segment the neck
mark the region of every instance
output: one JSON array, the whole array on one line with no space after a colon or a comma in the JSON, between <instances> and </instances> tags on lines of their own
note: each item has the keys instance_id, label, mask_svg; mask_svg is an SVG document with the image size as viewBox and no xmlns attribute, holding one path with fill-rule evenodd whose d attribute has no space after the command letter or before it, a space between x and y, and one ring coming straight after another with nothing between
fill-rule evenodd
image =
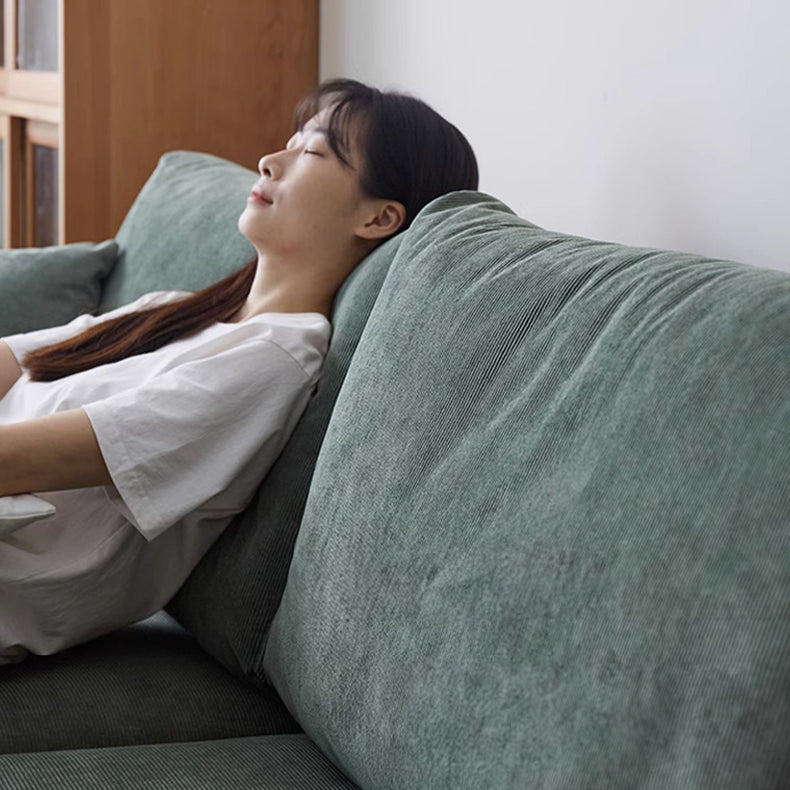
<instances>
[{"instance_id":1,"label":"neck","mask_svg":"<svg viewBox=\"0 0 790 790\"><path fill-rule=\"evenodd\" d=\"M267 312L286 313L306 313L313 312L323 314L329 320L333 298L342 281L337 282L337 278L319 277L314 268L291 265L288 269L284 266L274 267L271 262L259 256L258 264L253 282L245 302L234 318L235 321L242 321L253 316ZM329 267L322 272L332 272Z\"/></svg>"},{"instance_id":2,"label":"neck","mask_svg":"<svg viewBox=\"0 0 790 790\"><path fill-rule=\"evenodd\" d=\"M306 298L305 294L284 289L278 290L269 289L261 295L257 295L251 290L247 299L237 315L236 320L243 320L259 314L268 312L279 313L320 313L329 318L332 301L332 296L322 299L312 299Z\"/></svg>"}]
</instances>

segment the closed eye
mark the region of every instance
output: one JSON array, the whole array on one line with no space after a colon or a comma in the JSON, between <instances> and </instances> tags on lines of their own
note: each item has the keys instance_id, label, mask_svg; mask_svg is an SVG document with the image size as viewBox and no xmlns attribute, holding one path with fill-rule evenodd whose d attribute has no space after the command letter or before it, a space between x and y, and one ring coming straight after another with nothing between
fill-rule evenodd
<instances>
[{"instance_id":1,"label":"closed eye","mask_svg":"<svg viewBox=\"0 0 790 790\"><path fill-rule=\"evenodd\" d=\"M311 154L319 156L323 156L323 153L313 149L305 149L304 152L306 154Z\"/></svg>"}]
</instances>

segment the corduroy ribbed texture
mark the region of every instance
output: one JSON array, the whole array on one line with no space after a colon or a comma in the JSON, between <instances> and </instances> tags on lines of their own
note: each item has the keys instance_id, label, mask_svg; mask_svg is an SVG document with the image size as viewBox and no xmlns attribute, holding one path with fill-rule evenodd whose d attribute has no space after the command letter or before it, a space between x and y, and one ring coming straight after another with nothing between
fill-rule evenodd
<instances>
[{"instance_id":1,"label":"corduroy ribbed texture","mask_svg":"<svg viewBox=\"0 0 790 790\"><path fill-rule=\"evenodd\" d=\"M294 732L301 731L272 688L256 689L234 677L196 645L195 640L164 612L140 623L50 657L29 657L19 664L0 667L0 754L182 741ZM0 789L5 786L0 772Z\"/></svg>"},{"instance_id":2,"label":"corduroy ribbed texture","mask_svg":"<svg viewBox=\"0 0 790 790\"><path fill-rule=\"evenodd\" d=\"M544 231L513 215L502 203L479 193L457 193L436 200L418 216L391 266L343 385L318 460L282 603L271 630L264 666L291 710L314 741L366 790L574 787L637 790L673 788L778 788L790 784L790 275L686 254L621 246Z\"/></svg>"},{"instance_id":3,"label":"corduroy ribbed texture","mask_svg":"<svg viewBox=\"0 0 790 790\"><path fill-rule=\"evenodd\" d=\"M123 787L138 790L357 790L356 786L344 777L303 734L118 748L0 756L0 789L5 790L40 790L45 787L60 790L118 790Z\"/></svg>"}]
</instances>

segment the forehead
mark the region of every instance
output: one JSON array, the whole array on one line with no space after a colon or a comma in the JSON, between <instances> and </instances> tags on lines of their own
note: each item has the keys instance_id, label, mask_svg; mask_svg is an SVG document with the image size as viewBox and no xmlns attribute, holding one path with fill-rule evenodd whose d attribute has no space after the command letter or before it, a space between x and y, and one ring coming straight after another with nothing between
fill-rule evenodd
<instances>
[{"instance_id":1,"label":"forehead","mask_svg":"<svg viewBox=\"0 0 790 790\"><path fill-rule=\"evenodd\" d=\"M303 129L307 131L319 130L324 131L327 129L331 113L331 106L329 106L324 108L308 119L303 126Z\"/></svg>"},{"instance_id":2,"label":"forehead","mask_svg":"<svg viewBox=\"0 0 790 790\"><path fill-rule=\"evenodd\" d=\"M340 112L336 112L336 105L329 104L305 121L301 128L297 130L289 142L295 144L299 142L300 135L321 134L326 138L331 148L345 166L355 170L360 160L361 144L360 136L362 132L362 128L358 119L344 107L340 107Z\"/></svg>"},{"instance_id":3,"label":"forehead","mask_svg":"<svg viewBox=\"0 0 790 790\"><path fill-rule=\"evenodd\" d=\"M295 131L289 140L289 143L297 141L303 135L315 133L319 133L327 136L329 130L327 125L328 115L324 109L321 112L308 119L303 126Z\"/></svg>"}]
</instances>

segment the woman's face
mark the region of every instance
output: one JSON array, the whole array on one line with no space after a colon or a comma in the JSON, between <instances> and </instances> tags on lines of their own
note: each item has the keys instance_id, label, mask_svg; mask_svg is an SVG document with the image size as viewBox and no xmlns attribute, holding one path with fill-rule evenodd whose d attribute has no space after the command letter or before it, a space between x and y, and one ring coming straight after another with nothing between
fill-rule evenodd
<instances>
[{"instance_id":1,"label":"woman's face","mask_svg":"<svg viewBox=\"0 0 790 790\"><path fill-rule=\"evenodd\" d=\"M323 128L329 109L325 109L312 118L301 131L292 136L283 150L262 157L258 164L259 176L238 223L239 229L261 253L292 256L318 255L334 243L352 243L365 199L359 184L359 154L352 144L349 158L353 169L346 167L330 149Z\"/></svg>"}]
</instances>

